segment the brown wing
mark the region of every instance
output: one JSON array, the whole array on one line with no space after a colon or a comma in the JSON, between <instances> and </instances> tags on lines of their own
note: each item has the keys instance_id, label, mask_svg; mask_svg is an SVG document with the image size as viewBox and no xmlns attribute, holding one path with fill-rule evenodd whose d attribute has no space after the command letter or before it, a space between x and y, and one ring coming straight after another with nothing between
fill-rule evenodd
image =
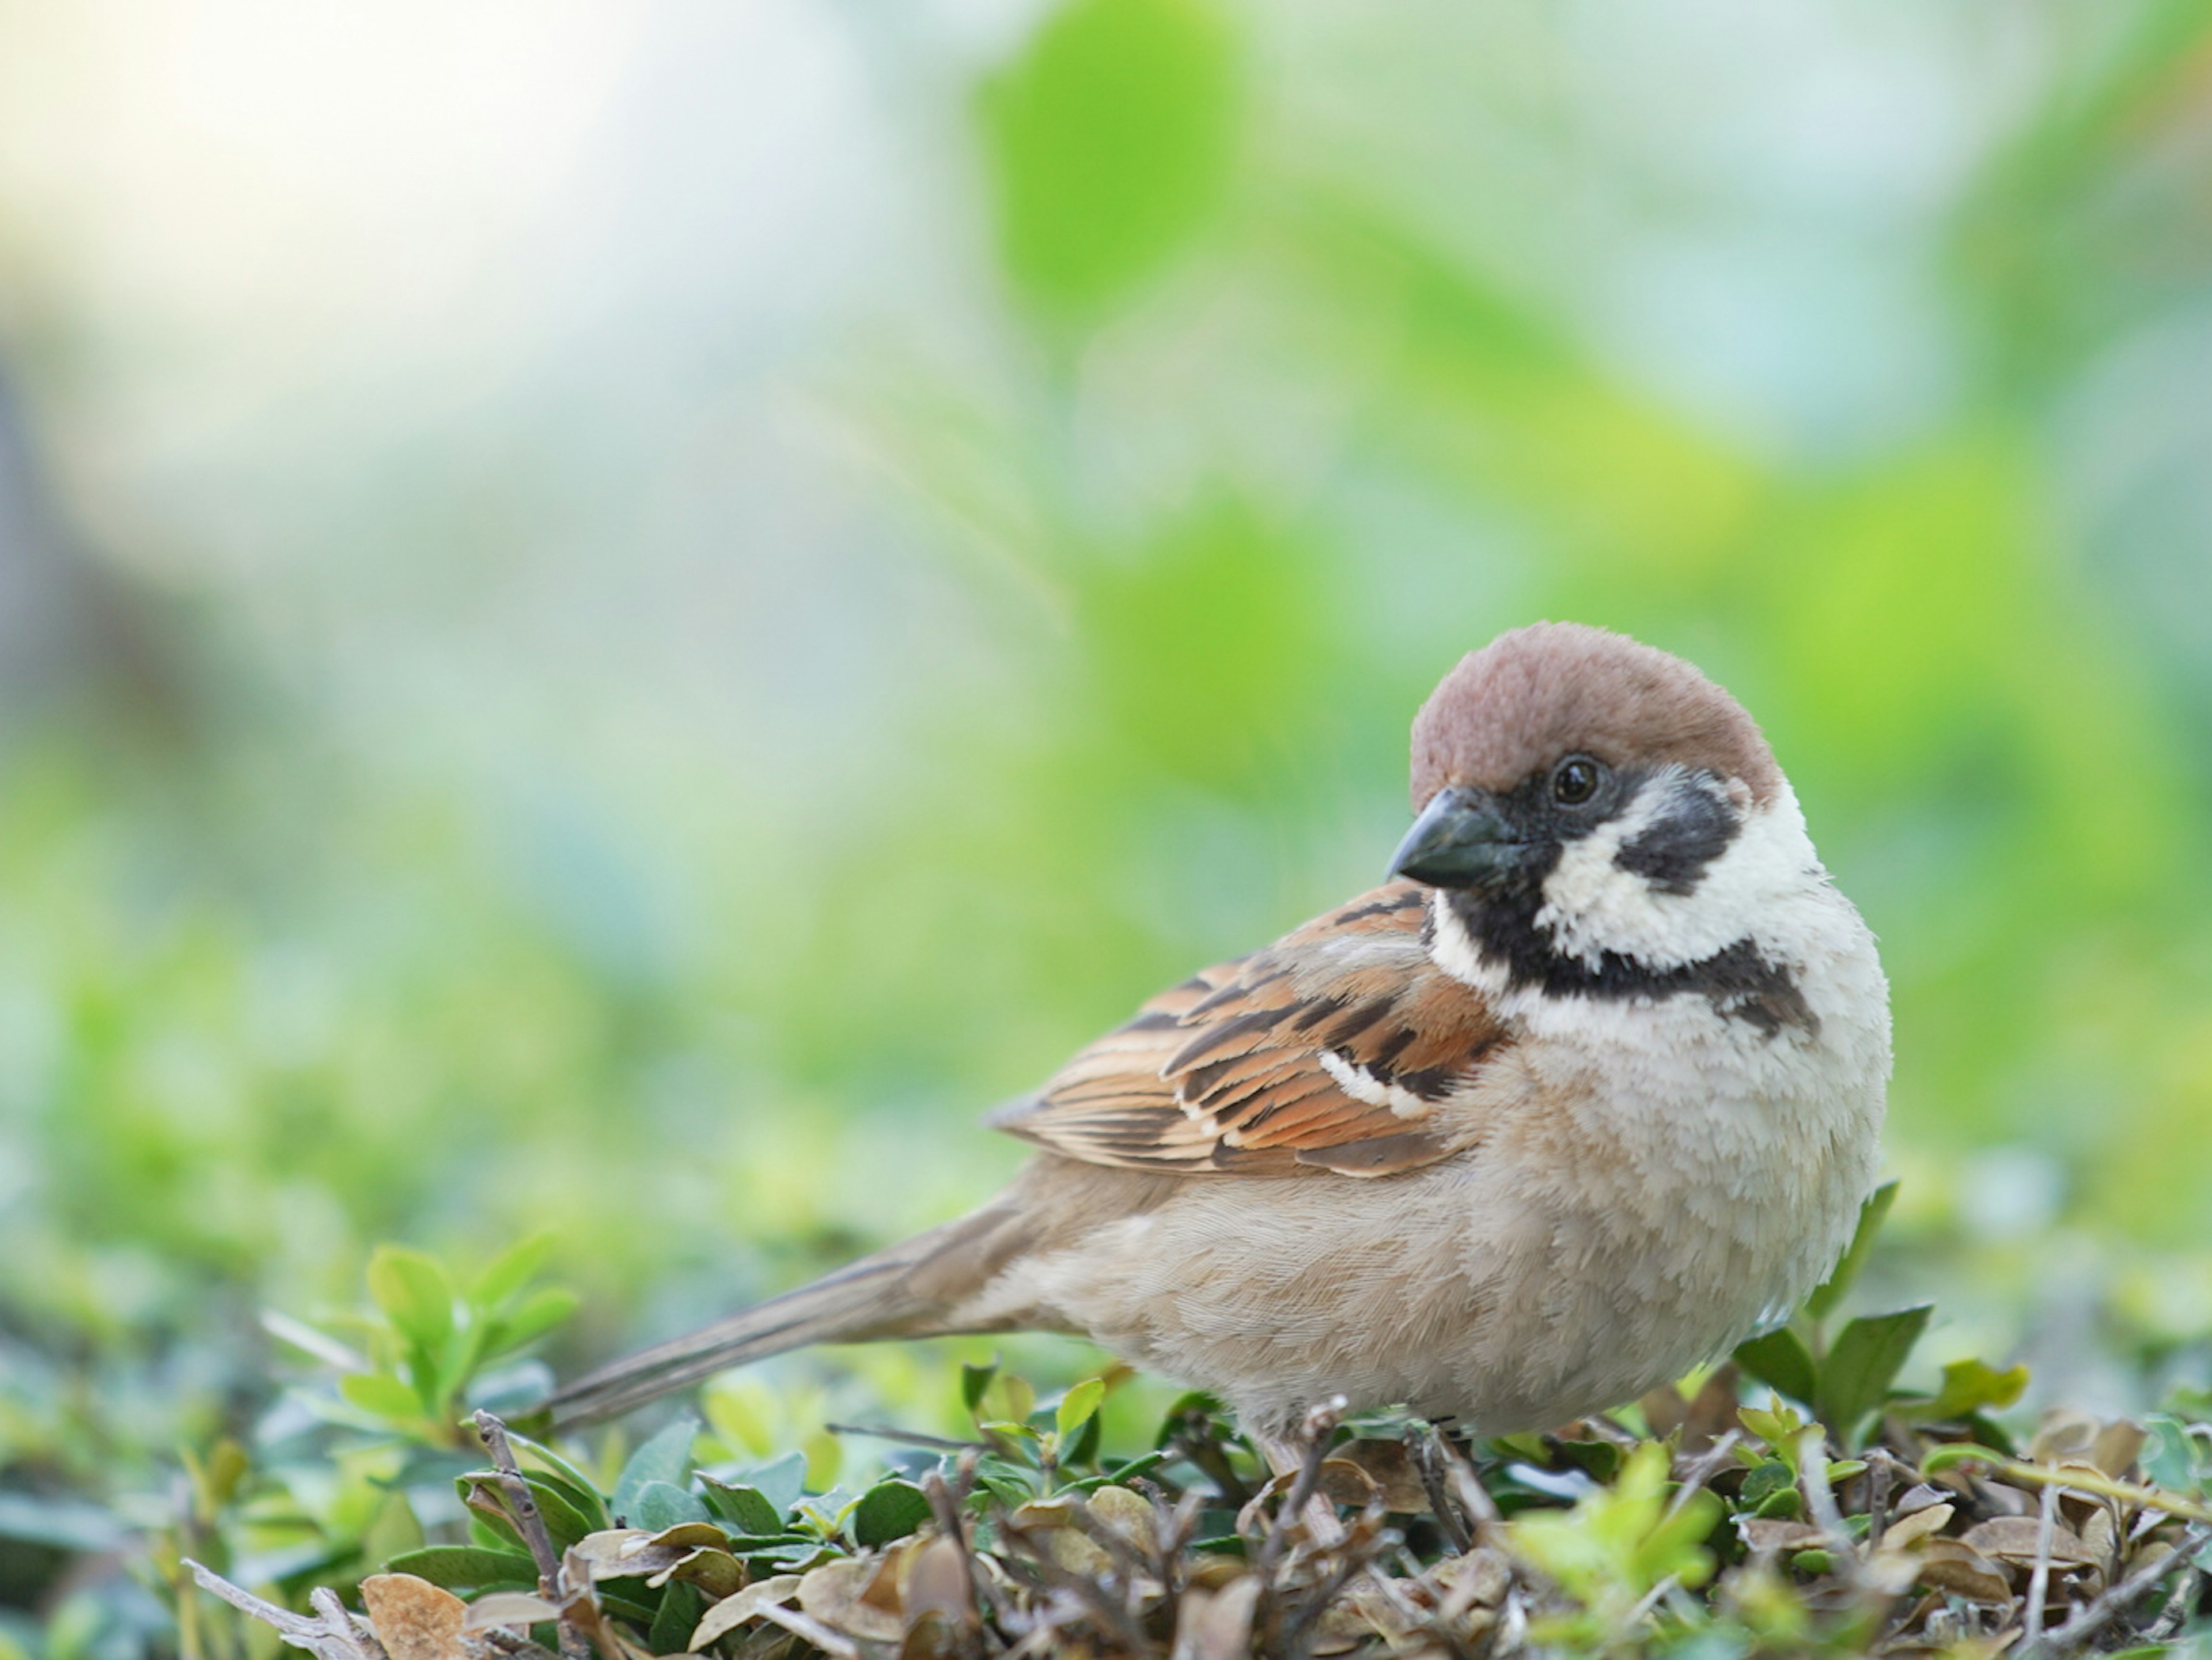
<instances>
[{"instance_id":1,"label":"brown wing","mask_svg":"<svg viewBox=\"0 0 2212 1660\"><path fill-rule=\"evenodd\" d=\"M1070 1158L1124 1168L1226 1174L1285 1173L1306 1165L1358 1176L1384 1175L1431 1162L1468 1143L1470 1128L1447 1100L1467 1086L1503 1036L1479 995L1436 967L1422 940L1425 889L1399 882L1371 891L1250 956L1208 970L1147 1002L1134 1018L1083 1049L1036 1093L994 1116L996 1126Z\"/></svg>"}]
</instances>

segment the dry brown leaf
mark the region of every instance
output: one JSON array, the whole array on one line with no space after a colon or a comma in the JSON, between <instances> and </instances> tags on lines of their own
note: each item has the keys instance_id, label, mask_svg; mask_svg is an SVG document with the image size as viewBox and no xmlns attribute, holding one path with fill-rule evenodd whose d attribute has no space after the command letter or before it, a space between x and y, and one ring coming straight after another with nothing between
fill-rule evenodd
<instances>
[{"instance_id":1,"label":"dry brown leaf","mask_svg":"<svg viewBox=\"0 0 2212 1660\"><path fill-rule=\"evenodd\" d=\"M462 1598L415 1575L387 1573L367 1577L360 1584L363 1603L374 1631L392 1660L461 1660L467 1654L461 1638L468 1608Z\"/></svg>"},{"instance_id":2,"label":"dry brown leaf","mask_svg":"<svg viewBox=\"0 0 2212 1660\"><path fill-rule=\"evenodd\" d=\"M747 1586L707 1610L690 1639L686 1648L693 1652L702 1649L732 1630L757 1616L763 1606L786 1604L799 1594L802 1576L787 1574L771 1577Z\"/></svg>"},{"instance_id":3,"label":"dry brown leaf","mask_svg":"<svg viewBox=\"0 0 2212 1660\"><path fill-rule=\"evenodd\" d=\"M1319 1493L1332 1504L1348 1506L1356 1510L1364 1509L1382 1496L1382 1487L1359 1465L1334 1455L1320 1465L1317 1485Z\"/></svg>"},{"instance_id":4,"label":"dry brown leaf","mask_svg":"<svg viewBox=\"0 0 2212 1660\"><path fill-rule=\"evenodd\" d=\"M1895 1551L1905 1549L1920 1541L1939 1533L1953 1518L1956 1512L1954 1505L1948 1503L1935 1503L1918 1509L1896 1521L1885 1529L1877 1545L1877 1550Z\"/></svg>"},{"instance_id":5,"label":"dry brown leaf","mask_svg":"<svg viewBox=\"0 0 2212 1660\"><path fill-rule=\"evenodd\" d=\"M692 1582L712 1598L730 1596L744 1585L749 1574L744 1564L723 1548L703 1546L684 1554L672 1564L647 1577L647 1584L659 1588L674 1580Z\"/></svg>"},{"instance_id":6,"label":"dry brown leaf","mask_svg":"<svg viewBox=\"0 0 2212 1660\"><path fill-rule=\"evenodd\" d=\"M1950 1503L1954 1495L1932 1484L1923 1482L1916 1485L1897 1498L1891 1506L1892 1512L1900 1517L1911 1515L1936 1505Z\"/></svg>"},{"instance_id":7,"label":"dry brown leaf","mask_svg":"<svg viewBox=\"0 0 2212 1660\"><path fill-rule=\"evenodd\" d=\"M1927 1541L1918 1568L1918 1582L1929 1587L1954 1593L1971 1601L1995 1605L2008 1604L2012 1596L2010 1581L1998 1566L1959 1539L1936 1538Z\"/></svg>"},{"instance_id":8,"label":"dry brown leaf","mask_svg":"<svg viewBox=\"0 0 2212 1660\"><path fill-rule=\"evenodd\" d=\"M1185 1572L1187 1584L1211 1590L1218 1590L1249 1572L1248 1565L1243 1558L1208 1552L1199 1554Z\"/></svg>"},{"instance_id":9,"label":"dry brown leaf","mask_svg":"<svg viewBox=\"0 0 2212 1660\"><path fill-rule=\"evenodd\" d=\"M655 1536L641 1529L614 1529L591 1532L569 1548L563 1560L573 1569L580 1565L592 1583L611 1578L642 1577L673 1565L685 1554L684 1549L656 1546Z\"/></svg>"},{"instance_id":10,"label":"dry brown leaf","mask_svg":"<svg viewBox=\"0 0 2212 1660\"><path fill-rule=\"evenodd\" d=\"M904 1622L896 1605L895 1578L880 1591L877 1586L885 1565L880 1559L863 1557L838 1560L816 1567L801 1577L798 1595L799 1607L807 1616L832 1629L867 1642L896 1643L903 1636Z\"/></svg>"},{"instance_id":11,"label":"dry brown leaf","mask_svg":"<svg viewBox=\"0 0 2212 1660\"><path fill-rule=\"evenodd\" d=\"M1444 1559L1432 1566L1429 1576L1443 1592L1438 1612L1447 1618L1455 1618L1470 1608L1495 1608L1504 1602L1512 1582L1512 1562L1504 1554L1489 1546L1478 1546L1459 1556Z\"/></svg>"},{"instance_id":12,"label":"dry brown leaf","mask_svg":"<svg viewBox=\"0 0 2212 1660\"><path fill-rule=\"evenodd\" d=\"M1256 1576L1245 1575L1218 1592L1194 1586L1185 1590L1179 1604L1171 1660L1245 1660L1251 1651L1251 1627L1262 1584Z\"/></svg>"},{"instance_id":13,"label":"dry brown leaf","mask_svg":"<svg viewBox=\"0 0 2212 1660\"><path fill-rule=\"evenodd\" d=\"M2040 1521L2039 1517L2002 1517L1982 1522L1968 1530L1960 1541L1996 1560L2025 1566L2037 1561ZM2063 1526L2052 1526L2049 1559L2053 1564L2070 1567L2093 1565L2097 1559L2080 1537Z\"/></svg>"},{"instance_id":14,"label":"dry brown leaf","mask_svg":"<svg viewBox=\"0 0 2212 1660\"><path fill-rule=\"evenodd\" d=\"M1147 1552L1153 1548L1157 1530L1157 1517L1152 1503L1142 1495L1128 1488L1108 1485L1091 1493L1087 1501L1088 1511L1119 1535Z\"/></svg>"},{"instance_id":15,"label":"dry brown leaf","mask_svg":"<svg viewBox=\"0 0 2212 1660\"><path fill-rule=\"evenodd\" d=\"M1359 1438L1334 1449L1322 1468L1325 1478L1331 1462L1351 1463L1365 1474L1388 1511L1407 1514L1427 1514L1431 1509L1425 1486L1413 1456L1401 1440L1378 1438ZM1364 1505L1364 1499L1340 1499L1333 1491L1329 1495L1338 1502Z\"/></svg>"},{"instance_id":16,"label":"dry brown leaf","mask_svg":"<svg viewBox=\"0 0 2212 1660\"><path fill-rule=\"evenodd\" d=\"M1750 1517L1738 1523L1743 1541L1753 1551L1771 1552L1802 1549L1825 1545L1828 1536L1826 1529L1812 1523L1793 1520Z\"/></svg>"}]
</instances>

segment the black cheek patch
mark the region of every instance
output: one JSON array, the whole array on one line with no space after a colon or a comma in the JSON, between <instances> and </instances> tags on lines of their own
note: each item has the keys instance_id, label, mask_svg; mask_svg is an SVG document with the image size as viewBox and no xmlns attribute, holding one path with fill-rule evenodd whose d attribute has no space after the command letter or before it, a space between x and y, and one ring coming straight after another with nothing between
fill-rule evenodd
<instances>
[{"instance_id":1,"label":"black cheek patch","mask_svg":"<svg viewBox=\"0 0 2212 1660\"><path fill-rule=\"evenodd\" d=\"M1660 891L1686 897L1695 891L1707 866L1732 844L1741 822L1735 808L1709 788L1694 785L1677 790L1668 813L1618 848L1613 861L1616 867L1644 878Z\"/></svg>"}]
</instances>

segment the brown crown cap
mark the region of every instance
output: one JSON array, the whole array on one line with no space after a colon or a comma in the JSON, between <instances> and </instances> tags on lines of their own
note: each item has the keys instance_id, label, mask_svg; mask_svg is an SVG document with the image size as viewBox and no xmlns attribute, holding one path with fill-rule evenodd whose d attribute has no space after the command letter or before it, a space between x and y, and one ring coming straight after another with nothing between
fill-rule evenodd
<instances>
[{"instance_id":1,"label":"brown crown cap","mask_svg":"<svg viewBox=\"0 0 2212 1660\"><path fill-rule=\"evenodd\" d=\"M1448 784L1507 792L1571 752L1586 753L1613 766L1675 763L1742 781L1763 806L1782 778L1767 742L1749 714L1729 694L1691 664L1624 635L1583 624L1544 622L1510 631L1460 660L1419 709L1413 725L1412 796L1416 811Z\"/></svg>"}]
</instances>

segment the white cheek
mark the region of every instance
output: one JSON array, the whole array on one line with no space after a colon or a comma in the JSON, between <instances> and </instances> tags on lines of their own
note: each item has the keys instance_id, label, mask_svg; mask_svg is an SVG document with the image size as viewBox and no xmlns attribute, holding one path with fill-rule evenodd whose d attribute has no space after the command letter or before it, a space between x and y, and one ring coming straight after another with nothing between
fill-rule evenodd
<instances>
[{"instance_id":1,"label":"white cheek","mask_svg":"<svg viewBox=\"0 0 2212 1660\"><path fill-rule=\"evenodd\" d=\"M1785 783L1767 806L1747 812L1735 839L1705 869L1692 893L1671 894L1616 862L1619 852L1650 826L1683 791L1700 787L1684 778L1662 776L1647 786L1628 813L1565 848L1558 866L1547 881L1536 924L1548 932L1558 952L1594 966L1609 952L1660 970L1704 959L1748 937L1759 939L1777 906L1825 880L1794 798Z\"/></svg>"}]
</instances>

